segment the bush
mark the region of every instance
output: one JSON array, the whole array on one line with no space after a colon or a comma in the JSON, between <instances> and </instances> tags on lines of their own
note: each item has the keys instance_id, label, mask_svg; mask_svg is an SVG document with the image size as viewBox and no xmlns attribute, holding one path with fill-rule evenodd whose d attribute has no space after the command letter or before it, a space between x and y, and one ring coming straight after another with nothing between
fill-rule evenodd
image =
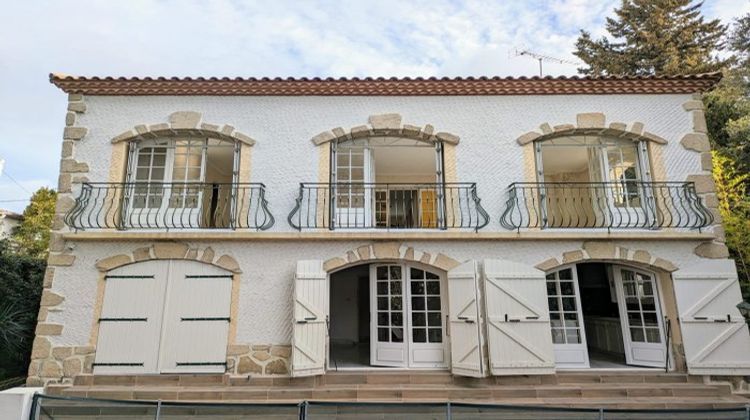
<instances>
[{"instance_id":1,"label":"bush","mask_svg":"<svg viewBox=\"0 0 750 420\"><path fill-rule=\"evenodd\" d=\"M28 368L39 307L46 264L45 260L17 254L11 251L7 241L0 241L0 380L20 376L25 376Z\"/></svg>"}]
</instances>

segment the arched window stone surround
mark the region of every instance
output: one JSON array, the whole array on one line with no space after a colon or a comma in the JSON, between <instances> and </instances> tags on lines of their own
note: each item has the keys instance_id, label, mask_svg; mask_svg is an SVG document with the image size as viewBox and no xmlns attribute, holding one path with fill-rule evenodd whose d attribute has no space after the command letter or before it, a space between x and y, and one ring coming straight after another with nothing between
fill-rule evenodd
<instances>
[{"instance_id":1,"label":"arched window stone surround","mask_svg":"<svg viewBox=\"0 0 750 420\"><path fill-rule=\"evenodd\" d=\"M329 273L357 265L372 262L390 260L396 260L421 263L444 271L448 271L456 266L460 265L460 262L442 253L437 254L420 251L399 242L373 242L375 243L365 245L349 250L341 256L331 258L325 261L322 268Z\"/></svg>"},{"instance_id":2,"label":"arched window stone surround","mask_svg":"<svg viewBox=\"0 0 750 420\"><path fill-rule=\"evenodd\" d=\"M606 241L587 241L583 243L581 248L562 253L560 258L550 258L534 266L538 269L546 272L560 266L573 263L592 261L617 261L660 269L670 273L675 271L679 268L670 261L662 258L653 256L649 251L637 249L633 250L619 246L612 242Z\"/></svg>"},{"instance_id":3,"label":"arched window stone surround","mask_svg":"<svg viewBox=\"0 0 750 420\"><path fill-rule=\"evenodd\" d=\"M443 142L444 172L444 182L457 182L455 146L460 142L460 136L447 132L435 132L433 125L427 124L423 127L407 124L402 124L402 116L397 113L386 113L388 114L369 115L368 124L353 127L349 129L337 127L314 136L311 140L320 150L318 171L319 175L318 182L328 182L330 167L330 143L354 139L370 137L390 137L411 139L427 143Z\"/></svg>"},{"instance_id":4,"label":"arched window stone surround","mask_svg":"<svg viewBox=\"0 0 750 420\"><path fill-rule=\"evenodd\" d=\"M612 122L607 125L605 113L578 113L576 117L576 124L565 124L553 125L546 122L539 125L539 130L530 131L518 137L516 141L523 149L525 173L523 178L527 182L536 182L536 164L533 143L557 137L573 135L597 135L629 139L636 141L649 141L649 156L651 163L651 171L654 179L665 179L666 173L663 163L662 148L658 147L651 147L651 143L658 145L666 145L668 141L659 136L644 130L644 124L640 122L634 122L629 126L622 122Z\"/></svg>"},{"instance_id":5,"label":"arched window stone surround","mask_svg":"<svg viewBox=\"0 0 750 420\"><path fill-rule=\"evenodd\" d=\"M113 148L109 178L109 182L123 182L127 163L127 144L132 141L159 138L166 138L179 136L206 137L240 143L241 147L240 156L239 182L250 182L250 159L251 147L256 143L254 139L245 134L235 130L233 126L227 124L221 125L202 122L202 113L193 111L179 111L170 114L166 123L146 124L140 124L114 137L111 141Z\"/></svg>"}]
</instances>

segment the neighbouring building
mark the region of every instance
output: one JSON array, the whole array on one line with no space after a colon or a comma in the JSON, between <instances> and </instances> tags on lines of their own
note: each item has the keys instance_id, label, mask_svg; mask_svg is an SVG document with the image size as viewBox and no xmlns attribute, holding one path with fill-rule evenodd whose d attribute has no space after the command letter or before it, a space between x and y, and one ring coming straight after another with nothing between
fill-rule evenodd
<instances>
[{"instance_id":1,"label":"neighbouring building","mask_svg":"<svg viewBox=\"0 0 750 420\"><path fill-rule=\"evenodd\" d=\"M15 228L20 225L23 219L22 215L8 210L0 209L0 239L7 239L12 235Z\"/></svg>"},{"instance_id":2,"label":"neighbouring building","mask_svg":"<svg viewBox=\"0 0 750 420\"><path fill-rule=\"evenodd\" d=\"M701 95L721 79L720 73L666 77L611 77L400 79L97 78L51 75L51 82L69 95L63 141L58 203L28 383L72 395L113 396L96 390L97 384L141 384L137 378L219 375L226 384L268 377L330 377L335 373L397 368L414 375L424 370L528 384L574 372L671 372L691 379L750 376L750 334L737 305L742 301L734 261L728 258L711 169L711 157Z\"/></svg>"}]
</instances>

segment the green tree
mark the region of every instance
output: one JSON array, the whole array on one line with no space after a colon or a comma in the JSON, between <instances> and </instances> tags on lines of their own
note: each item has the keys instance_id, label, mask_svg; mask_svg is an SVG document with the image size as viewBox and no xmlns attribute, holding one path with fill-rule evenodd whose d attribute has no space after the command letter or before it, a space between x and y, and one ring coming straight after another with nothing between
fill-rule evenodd
<instances>
[{"instance_id":1,"label":"green tree","mask_svg":"<svg viewBox=\"0 0 750 420\"><path fill-rule=\"evenodd\" d=\"M592 38L590 33L582 29L574 52L588 67L578 69L580 73L591 75L642 75L699 73L719 70L725 62L717 58L716 53L724 48L723 39L727 28L717 19L706 21L700 11L703 2L693 4L693 0L622 0L620 7L615 10L616 17L606 19L606 29L610 36L596 40Z\"/></svg>"},{"instance_id":2,"label":"green tree","mask_svg":"<svg viewBox=\"0 0 750 420\"><path fill-rule=\"evenodd\" d=\"M719 208L726 236L726 243L737 265L743 295L746 300L750 299L750 199L747 194L747 185L750 175L738 169L734 160L718 151L713 151L713 175L717 190L717 195L720 203Z\"/></svg>"},{"instance_id":3,"label":"green tree","mask_svg":"<svg viewBox=\"0 0 750 420\"><path fill-rule=\"evenodd\" d=\"M8 240L0 240L0 380L25 376L29 365L31 350L39 307L46 264L45 260L13 252Z\"/></svg>"},{"instance_id":4,"label":"green tree","mask_svg":"<svg viewBox=\"0 0 750 420\"><path fill-rule=\"evenodd\" d=\"M12 235L12 240L18 253L37 258L46 258L48 251L51 227L55 211L56 199L57 194L54 190L43 187L36 191L32 196L29 204L23 212L23 221L14 231Z\"/></svg>"}]
</instances>

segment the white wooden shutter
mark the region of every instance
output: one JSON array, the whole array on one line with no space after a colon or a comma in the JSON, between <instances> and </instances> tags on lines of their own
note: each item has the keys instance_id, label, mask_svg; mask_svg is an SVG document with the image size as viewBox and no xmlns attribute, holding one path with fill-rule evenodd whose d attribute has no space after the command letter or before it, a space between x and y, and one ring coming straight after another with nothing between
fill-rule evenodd
<instances>
[{"instance_id":1,"label":"white wooden shutter","mask_svg":"<svg viewBox=\"0 0 750 420\"><path fill-rule=\"evenodd\" d=\"M477 377L487 376L484 364L482 329L482 320L480 314L480 293L477 275L477 262L471 259L448 272L449 327L451 352L451 370L454 375Z\"/></svg>"},{"instance_id":2,"label":"white wooden shutter","mask_svg":"<svg viewBox=\"0 0 750 420\"><path fill-rule=\"evenodd\" d=\"M96 356L93 370L95 374L121 374L158 373L158 359L162 317L162 308L167 280L168 261L150 261L122 267L111 271L105 276L105 291L99 323L99 327Z\"/></svg>"},{"instance_id":3,"label":"white wooden shutter","mask_svg":"<svg viewBox=\"0 0 750 420\"><path fill-rule=\"evenodd\" d=\"M199 262L175 260L171 262L164 320L164 329L161 356L161 372L176 373L224 373L226 368L226 353L230 320L230 308L232 281L231 273L217 267Z\"/></svg>"},{"instance_id":4,"label":"white wooden shutter","mask_svg":"<svg viewBox=\"0 0 750 420\"><path fill-rule=\"evenodd\" d=\"M736 306L742 299L735 266L733 260L706 260L696 265L678 270L673 274L674 286L688 370L691 374L710 375L750 375L750 335L745 321Z\"/></svg>"},{"instance_id":5,"label":"white wooden shutter","mask_svg":"<svg viewBox=\"0 0 750 420\"><path fill-rule=\"evenodd\" d=\"M495 375L540 374L553 374L555 370L554 354L551 336L547 300L545 276L543 272L532 267L514 262L497 260L484 260L485 282L485 302L487 323L490 372Z\"/></svg>"},{"instance_id":6,"label":"white wooden shutter","mask_svg":"<svg viewBox=\"0 0 750 420\"><path fill-rule=\"evenodd\" d=\"M297 262L293 288L293 321L292 358L291 362L292 376L305 376L320 375L325 373L326 346L327 334L327 322L326 318L328 305L327 273L323 269L323 261L313 260L303 260Z\"/></svg>"}]
</instances>

